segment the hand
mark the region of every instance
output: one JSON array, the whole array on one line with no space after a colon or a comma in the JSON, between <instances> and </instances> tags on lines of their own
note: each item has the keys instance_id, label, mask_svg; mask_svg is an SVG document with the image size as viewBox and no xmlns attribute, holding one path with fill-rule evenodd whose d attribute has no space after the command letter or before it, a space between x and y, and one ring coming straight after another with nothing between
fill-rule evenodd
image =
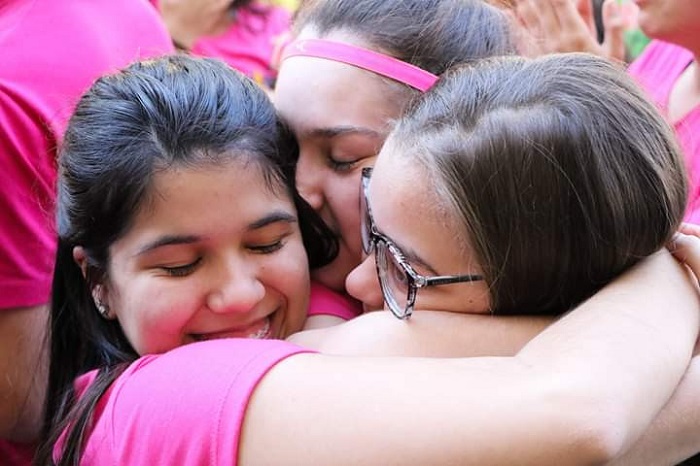
<instances>
[{"instance_id":1,"label":"hand","mask_svg":"<svg viewBox=\"0 0 700 466\"><path fill-rule=\"evenodd\" d=\"M573 52L587 52L612 59L621 60L625 59L624 32L631 25L635 6L628 2L621 5L615 0L605 0L602 9L605 34L605 41L601 46L596 39L596 31L591 0L519 0L515 0L516 33L521 47L521 53L528 56L536 56L550 53Z\"/></svg>"},{"instance_id":2,"label":"hand","mask_svg":"<svg viewBox=\"0 0 700 466\"><path fill-rule=\"evenodd\" d=\"M700 226L691 224L683 224L679 230L667 246L669 250L678 261L686 264L696 278L700 277Z\"/></svg>"},{"instance_id":3,"label":"hand","mask_svg":"<svg viewBox=\"0 0 700 466\"><path fill-rule=\"evenodd\" d=\"M212 35L223 30L232 20L230 9L231 0L159 0L159 9L168 30L177 46L187 49L191 47L200 36Z\"/></svg>"}]
</instances>

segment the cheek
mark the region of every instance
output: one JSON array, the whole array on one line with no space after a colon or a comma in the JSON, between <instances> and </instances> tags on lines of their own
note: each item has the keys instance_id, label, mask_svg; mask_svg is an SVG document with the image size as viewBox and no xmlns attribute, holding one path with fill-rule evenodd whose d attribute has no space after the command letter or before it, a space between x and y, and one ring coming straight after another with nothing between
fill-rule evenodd
<instances>
[{"instance_id":1,"label":"cheek","mask_svg":"<svg viewBox=\"0 0 700 466\"><path fill-rule=\"evenodd\" d=\"M340 232L342 236L342 241L348 245L352 245L351 249L355 253L360 254L360 203L359 177L346 178L340 179L328 184L333 187L332 195L328 197L333 214L340 228Z\"/></svg>"},{"instance_id":2,"label":"cheek","mask_svg":"<svg viewBox=\"0 0 700 466\"><path fill-rule=\"evenodd\" d=\"M143 284L134 284L119 305L115 312L127 338L139 354L149 354L165 352L183 344L186 324L196 312L198 307L198 293L184 282L179 283L174 286L164 286L156 280L144 280Z\"/></svg>"},{"instance_id":3,"label":"cheek","mask_svg":"<svg viewBox=\"0 0 700 466\"><path fill-rule=\"evenodd\" d=\"M300 330L306 318L308 306L310 279L306 252L300 240L286 247L285 254L280 256L275 262L266 268L267 281L269 285L282 295L286 304L286 328L283 333L289 334Z\"/></svg>"}]
</instances>

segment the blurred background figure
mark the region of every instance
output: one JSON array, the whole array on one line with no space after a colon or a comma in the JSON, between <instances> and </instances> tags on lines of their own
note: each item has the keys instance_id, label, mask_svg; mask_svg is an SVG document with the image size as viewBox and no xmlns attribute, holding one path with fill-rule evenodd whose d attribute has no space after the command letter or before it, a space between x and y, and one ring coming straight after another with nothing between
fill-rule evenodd
<instances>
[{"instance_id":1,"label":"blurred background figure","mask_svg":"<svg viewBox=\"0 0 700 466\"><path fill-rule=\"evenodd\" d=\"M289 33L292 11L298 2L273 2L261 0L151 0L160 12L177 47L198 56L213 57L222 59L235 69L239 70L267 88L273 88L276 76L276 58L277 52Z\"/></svg>"},{"instance_id":2,"label":"blurred background figure","mask_svg":"<svg viewBox=\"0 0 700 466\"><path fill-rule=\"evenodd\" d=\"M556 52L583 51L618 59L625 59L624 39L630 17L651 42L647 46L643 40L632 53L643 51L629 67L630 74L637 80L660 109L674 129L685 156L690 180L690 192L685 222L700 223L700 127L700 73L698 69L698 57L700 53L700 8L686 0L604 0L602 7L602 26L605 36L603 44L599 45L589 26L590 22L591 0L512 0L514 7L510 10L516 18L521 43L530 55Z\"/></svg>"},{"instance_id":3,"label":"blurred background figure","mask_svg":"<svg viewBox=\"0 0 700 466\"><path fill-rule=\"evenodd\" d=\"M133 60L172 52L173 48L161 19L147 0L66 0L59 2L47 0L3 0L0 4L0 132L0 171L4 175L0 187L0 220L2 231L0 246L0 464L7 466L30 464L34 443L38 437L46 380L45 360L47 309L57 236L53 224L54 193L56 174L56 147L60 144L66 121L79 97L99 75L120 69Z\"/></svg>"}]
</instances>

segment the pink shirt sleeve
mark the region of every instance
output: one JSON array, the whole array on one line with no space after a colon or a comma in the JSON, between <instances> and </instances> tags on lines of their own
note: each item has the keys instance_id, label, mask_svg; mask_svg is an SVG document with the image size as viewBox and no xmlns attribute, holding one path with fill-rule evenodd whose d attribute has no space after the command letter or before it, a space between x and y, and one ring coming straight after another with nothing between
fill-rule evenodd
<instances>
[{"instance_id":1,"label":"pink shirt sleeve","mask_svg":"<svg viewBox=\"0 0 700 466\"><path fill-rule=\"evenodd\" d=\"M185 345L162 355L143 357L129 367L115 382L101 404L102 412L97 414L81 464L127 464L131 466L145 466L178 464L209 465L236 465L240 435L247 404L256 386L265 374L278 362L292 355L308 351L283 341L242 339L223 339Z\"/></svg>"}]
</instances>

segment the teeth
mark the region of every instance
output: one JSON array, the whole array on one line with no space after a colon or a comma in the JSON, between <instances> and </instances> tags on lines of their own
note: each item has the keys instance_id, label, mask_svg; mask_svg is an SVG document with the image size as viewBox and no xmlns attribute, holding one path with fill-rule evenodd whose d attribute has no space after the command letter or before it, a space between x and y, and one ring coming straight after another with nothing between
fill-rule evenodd
<instances>
[{"instance_id":1,"label":"teeth","mask_svg":"<svg viewBox=\"0 0 700 466\"><path fill-rule=\"evenodd\" d=\"M265 321L264 326L257 331L253 333L248 335L248 338L257 339L264 339L268 338L270 330L270 319L266 317Z\"/></svg>"}]
</instances>

